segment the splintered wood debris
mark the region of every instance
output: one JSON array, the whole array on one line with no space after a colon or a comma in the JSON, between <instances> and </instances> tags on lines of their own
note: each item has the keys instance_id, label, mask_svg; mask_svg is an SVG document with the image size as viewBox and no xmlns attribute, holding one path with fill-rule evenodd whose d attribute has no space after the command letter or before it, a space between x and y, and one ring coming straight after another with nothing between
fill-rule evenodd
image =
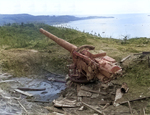
<instances>
[{"instance_id":1,"label":"splintered wood debris","mask_svg":"<svg viewBox=\"0 0 150 115\"><path fill-rule=\"evenodd\" d=\"M72 100L72 101L68 99L64 99L66 98L63 99L59 101L57 100L53 100L54 106L57 107L76 107L76 100Z\"/></svg>"},{"instance_id":2,"label":"splintered wood debris","mask_svg":"<svg viewBox=\"0 0 150 115\"><path fill-rule=\"evenodd\" d=\"M63 91L61 96L56 100L53 101L54 107L62 108L63 111L64 109L64 113L68 113L70 115L92 115L95 113L101 114L104 115L113 115L120 114L125 115L134 114L138 113L129 105L129 107L125 107L116 102L126 93L127 93L129 89L126 83L124 83L121 85L118 84L118 85L111 83L104 84L99 82L94 83L86 84L78 84L74 83Z\"/></svg>"}]
</instances>

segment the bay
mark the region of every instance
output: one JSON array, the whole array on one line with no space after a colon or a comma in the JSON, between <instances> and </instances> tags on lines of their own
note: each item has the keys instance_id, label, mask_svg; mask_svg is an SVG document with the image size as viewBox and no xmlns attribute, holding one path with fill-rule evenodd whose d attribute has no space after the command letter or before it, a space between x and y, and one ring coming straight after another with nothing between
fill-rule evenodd
<instances>
[{"instance_id":1,"label":"bay","mask_svg":"<svg viewBox=\"0 0 150 115\"><path fill-rule=\"evenodd\" d=\"M122 39L126 36L127 38L131 38L144 37L150 38L150 16L147 16L150 14L118 14L112 15L113 14L109 15L103 15L106 16L112 16L115 18L103 18L91 19L75 21L69 22L70 23L61 24L61 26L65 26L66 27L75 29L83 32L87 32L91 34L98 35L102 36L100 37L104 37L113 38Z\"/></svg>"}]
</instances>

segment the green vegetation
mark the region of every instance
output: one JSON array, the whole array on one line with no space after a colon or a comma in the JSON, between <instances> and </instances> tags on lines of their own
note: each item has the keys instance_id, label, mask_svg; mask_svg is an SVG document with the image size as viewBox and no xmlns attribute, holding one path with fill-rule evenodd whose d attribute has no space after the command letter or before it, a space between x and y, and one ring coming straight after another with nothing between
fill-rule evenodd
<instances>
[{"instance_id":1,"label":"green vegetation","mask_svg":"<svg viewBox=\"0 0 150 115\"><path fill-rule=\"evenodd\" d=\"M0 46L6 46L9 48L33 48L44 49L51 45L53 45L52 41L48 40L48 38L47 38L39 32L40 27L41 28L43 28L48 31L49 31L55 35L68 41L77 45L82 45L86 43L87 43L86 38L86 36L82 33L72 29L64 28L58 28L51 26L50 26L43 24L24 24L22 23L21 25L17 24L13 23L15 24L10 24L0 27Z\"/></svg>"},{"instance_id":2,"label":"green vegetation","mask_svg":"<svg viewBox=\"0 0 150 115\"><path fill-rule=\"evenodd\" d=\"M26 24L23 23L19 25L20 24L8 24L0 27L0 41L1 53L0 57L2 66L4 71L8 71L13 72L16 76L20 76L28 74L32 74L36 72L39 72L45 69L52 72L66 74L67 70L66 65L71 63L70 55L69 52L62 48L54 42L39 32L39 29L42 28L63 39L77 46L80 46L85 44L94 45L97 51L102 50L106 51L107 55L114 58L118 61L130 54L137 53L144 51L150 51L150 38L142 38L122 39L124 40L109 38L101 38L100 36L92 35L88 33L80 32L76 30L62 27L55 27L43 24L42 23L38 24L34 24L30 23ZM124 74L121 79L133 84L143 86L150 86L149 77L150 77L149 70L148 66L146 61L138 63L131 61L128 65L124 65Z\"/></svg>"},{"instance_id":3,"label":"green vegetation","mask_svg":"<svg viewBox=\"0 0 150 115\"><path fill-rule=\"evenodd\" d=\"M65 39L65 40L78 46L86 44L90 44L90 42L88 42L86 38L92 36L89 34L85 34L76 30L72 29L64 28L62 27L58 28L40 23L41 24L34 24L30 23L26 24L23 23L19 25L20 24L9 24L0 27L0 46L1 52L0 57L3 68L3 71L9 71L16 75L14 76L19 76L36 73L40 72L44 69L60 73L66 73L67 71L66 65L68 64L70 60L70 56L68 51L65 50L44 35L39 32L39 29L42 28L61 38ZM30 49L35 49L36 53L33 51Z\"/></svg>"}]
</instances>

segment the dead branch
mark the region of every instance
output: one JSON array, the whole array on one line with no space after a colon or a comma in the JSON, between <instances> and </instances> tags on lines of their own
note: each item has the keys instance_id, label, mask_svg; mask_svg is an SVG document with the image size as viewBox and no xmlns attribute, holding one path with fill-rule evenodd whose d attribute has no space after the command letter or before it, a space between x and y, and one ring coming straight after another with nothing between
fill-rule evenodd
<instances>
[{"instance_id":1,"label":"dead branch","mask_svg":"<svg viewBox=\"0 0 150 115\"><path fill-rule=\"evenodd\" d=\"M143 115L147 115L145 113L145 108L143 108Z\"/></svg>"},{"instance_id":2,"label":"dead branch","mask_svg":"<svg viewBox=\"0 0 150 115\"><path fill-rule=\"evenodd\" d=\"M131 114L132 115L133 115L131 106L129 100L128 103L129 107Z\"/></svg>"},{"instance_id":3,"label":"dead branch","mask_svg":"<svg viewBox=\"0 0 150 115\"><path fill-rule=\"evenodd\" d=\"M111 103L106 103L106 104L103 108L103 110L107 108L110 104Z\"/></svg>"},{"instance_id":4,"label":"dead branch","mask_svg":"<svg viewBox=\"0 0 150 115\"><path fill-rule=\"evenodd\" d=\"M24 110L27 114L28 115L28 111L26 109L21 103L19 100L18 102L20 105Z\"/></svg>"}]
</instances>

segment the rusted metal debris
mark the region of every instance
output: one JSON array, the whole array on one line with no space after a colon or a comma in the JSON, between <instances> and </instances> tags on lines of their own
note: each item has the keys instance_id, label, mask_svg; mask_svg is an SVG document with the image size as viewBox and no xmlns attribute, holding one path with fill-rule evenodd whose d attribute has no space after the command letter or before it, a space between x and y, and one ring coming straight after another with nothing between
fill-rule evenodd
<instances>
[{"instance_id":1,"label":"rusted metal debris","mask_svg":"<svg viewBox=\"0 0 150 115\"><path fill-rule=\"evenodd\" d=\"M90 52L90 50L94 50L95 48L94 46L84 45L80 47L78 47L64 40L59 38L45 30L41 28L40 31L42 33L48 37L67 50L71 53L73 60L73 64L69 65L69 76L71 80L71 81L75 82L84 83L95 80L99 79L100 81L105 82L111 81L111 80L120 76L121 76L122 72L122 71L121 67L116 64L116 60L108 56L107 56L105 52L94 54Z\"/></svg>"},{"instance_id":2,"label":"rusted metal debris","mask_svg":"<svg viewBox=\"0 0 150 115\"><path fill-rule=\"evenodd\" d=\"M148 66L150 69L150 60L149 55L150 57L150 52L146 51L145 52L134 54L135 55L139 55L139 59L136 60L142 61L147 60L148 62ZM146 58L145 59L145 57L146 57Z\"/></svg>"},{"instance_id":3,"label":"rusted metal debris","mask_svg":"<svg viewBox=\"0 0 150 115\"><path fill-rule=\"evenodd\" d=\"M121 99L124 93L127 93L129 89L126 83L123 83L121 87L122 88L120 88L116 90L116 94L114 102L114 104L112 105L117 106L120 104L116 102L118 101L117 100Z\"/></svg>"},{"instance_id":4,"label":"rusted metal debris","mask_svg":"<svg viewBox=\"0 0 150 115\"><path fill-rule=\"evenodd\" d=\"M150 52L148 51L144 51L146 52L136 53L133 55L146 55L150 54Z\"/></svg>"},{"instance_id":5,"label":"rusted metal debris","mask_svg":"<svg viewBox=\"0 0 150 115\"><path fill-rule=\"evenodd\" d=\"M116 101L122 98L123 94L121 91L120 87L118 90L117 88L115 99L113 104L114 106L118 106L119 105Z\"/></svg>"},{"instance_id":6,"label":"rusted metal debris","mask_svg":"<svg viewBox=\"0 0 150 115\"><path fill-rule=\"evenodd\" d=\"M127 85L128 84L124 82L123 84L122 82L121 91L123 93L127 93L129 89Z\"/></svg>"}]
</instances>

